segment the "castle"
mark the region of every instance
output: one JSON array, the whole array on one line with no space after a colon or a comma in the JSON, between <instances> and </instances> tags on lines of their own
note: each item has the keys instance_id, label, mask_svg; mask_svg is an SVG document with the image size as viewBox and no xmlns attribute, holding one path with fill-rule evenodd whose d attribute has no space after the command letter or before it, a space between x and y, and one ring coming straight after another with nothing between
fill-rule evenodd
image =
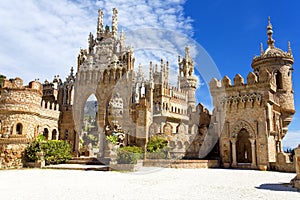
<instances>
[{"instance_id":1,"label":"castle","mask_svg":"<svg viewBox=\"0 0 300 200\"><path fill-rule=\"evenodd\" d=\"M52 82L41 84L37 81L30 82L28 86L24 86L20 78L8 80L4 79L1 89L0 106L0 130L1 162L3 166L7 167L21 164L16 157L10 155L12 147L17 152L22 151L27 142L41 133L48 139L68 140L72 144L75 154L79 149L79 142L83 124L83 118L84 106L89 96L95 95L98 103L96 120L99 134L99 158L105 158L105 134L116 125L121 127L125 134L125 145L137 145L143 147L152 136L159 134L166 138L169 142L169 157L175 159L188 158L192 159L207 157L211 151L216 151L223 167L241 167L245 165L254 168L266 169L270 167L270 163L277 161L277 157L281 152L281 141L287 132L287 128L295 111L292 85L293 57L289 44L288 53L275 47L272 35L272 27L270 20L267 27L268 41L268 47L265 51L261 46L261 54L253 59L252 64L253 71L248 74L246 84L240 75L236 75L233 86L226 75L221 81L214 79L210 82L210 89L213 99L214 109L212 114L201 104L196 105L195 95L197 80L194 74L194 63L190 53L189 46L185 47L185 55L178 58L178 79L177 86L171 86L169 82L169 63L161 59L159 64L149 63L149 78L143 73L142 66L135 72L135 60L133 48L125 46L125 32L118 32L118 12L114 7L111 27L103 25L103 11L99 9L98 14L97 31L95 37L91 32L88 38L88 49L80 49L76 75L72 67L70 74L64 83L57 75Z\"/></svg>"}]
</instances>

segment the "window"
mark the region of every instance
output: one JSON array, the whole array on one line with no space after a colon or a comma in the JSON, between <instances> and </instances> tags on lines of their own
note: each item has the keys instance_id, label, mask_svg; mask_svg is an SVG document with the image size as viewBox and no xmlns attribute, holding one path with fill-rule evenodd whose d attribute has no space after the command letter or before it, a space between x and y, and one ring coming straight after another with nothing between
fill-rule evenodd
<instances>
[{"instance_id":1,"label":"window","mask_svg":"<svg viewBox=\"0 0 300 200\"><path fill-rule=\"evenodd\" d=\"M18 123L16 126L16 134L22 134L22 131L23 127L21 123Z\"/></svg>"},{"instance_id":2,"label":"window","mask_svg":"<svg viewBox=\"0 0 300 200\"><path fill-rule=\"evenodd\" d=\"M277 89L283 89L282 82L282 75L280 71L277 71L276 76L276 81Z\"/></svg>"}]
</instances>

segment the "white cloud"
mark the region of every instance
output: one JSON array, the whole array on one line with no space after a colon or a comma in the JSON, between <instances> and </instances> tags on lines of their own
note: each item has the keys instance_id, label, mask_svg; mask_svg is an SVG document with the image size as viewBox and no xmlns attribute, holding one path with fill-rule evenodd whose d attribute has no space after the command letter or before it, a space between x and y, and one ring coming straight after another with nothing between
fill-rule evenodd
<instances>
[{"instance_id":1,"label":"white cloud","mask_svg":"<svg viewBox=\"0 0 300 200\"><path fill-rule=\"evenodd\" d=\"M281 145L285 148L294 148L298 147L298 146L300 143L300 130L289 130L285 136L282 142L283 144Z\"/></svg>"},{"instance_id":2,"label":"white cloud","mask_svg":"<svg viewBox=\"0 0 300 200\"><path fill-rule=\"evenodd\" d=\"M87 44L87 39L89 32L95 33L97 21L97 12L98 8L103 8L105 16L104 23L110 25L111 21L112 8L116 7L119 12L118 18L120 27L126 31L148 27L162 29L179 32L188 36L192 36L192 30L191 19L185 16L183 5L185 1L181 0L154 1L142 0L110 0L98 1L88 0L80 1L56 0L52 1L42 0L29 0L25 1L11 0L2 0L0 3L0 24L1 28L0 37L1 42L0 51L0 63L1 69L0 73L5 75L10 78L17 76L21 77L27 82L35 78L46 79L51 79L53 75L61 74L64 78L69 70L70 66L76 66L77 57L80 47L86 48ZM156 34L148 37L153 42L168 45L168 49L175 47L162 35ZM144 46L141 42L138 46ZM177 59L177 54L173 56ZM184 46L179 47L184 49Z\"/></svg>"}]
</instances>

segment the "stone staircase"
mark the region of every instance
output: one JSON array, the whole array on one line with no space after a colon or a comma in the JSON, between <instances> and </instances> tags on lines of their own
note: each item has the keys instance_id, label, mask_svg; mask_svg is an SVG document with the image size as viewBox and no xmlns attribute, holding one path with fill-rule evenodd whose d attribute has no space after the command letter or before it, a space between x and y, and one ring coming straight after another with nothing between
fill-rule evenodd
<instances>
[{"instance_id":1,"label":"stone staircase","mask_svg":"<svg viewBox=\"0 0 300 200\"><path fill-rule=\"evenodd\" d=\"M63 164L54 165L50 165L45 167L47 169L55 169L72 170L76 170L95 171L110 171L110 167L107 165L105 165L101 162L96 159L98 158L92 157L75 157Z\"/></svg>"}]
</instances>

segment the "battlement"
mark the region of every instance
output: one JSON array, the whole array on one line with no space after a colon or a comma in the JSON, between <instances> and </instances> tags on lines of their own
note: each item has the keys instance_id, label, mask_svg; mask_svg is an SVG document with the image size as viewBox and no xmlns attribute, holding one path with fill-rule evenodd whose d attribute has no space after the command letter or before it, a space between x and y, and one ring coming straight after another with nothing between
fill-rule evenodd
<instances>
[{"instance_id":1,"label":"battlement","mask_svg":"<svg viewBox=\"0 0 300 200\"><path fill-rule=\"evenodd\" d=\"M3 79L2 89L6 89L7 92L8 88L10 90L31 90L37 92L41 92L43 87L42 86L38 81L31 81L28 85L24 85L23 80L21 78L17 77L13 79Z\"/></svg>"},{"instance_id":2,"label":"battlement","mask_svg":"<svg viewBox=\"0 0 300 200\"><path fill-rule=\"evenodd\" d=\"M254 87L258 86L262 84L269 84L271 88L275 91L276 91L276 83L275 76L271 74L268 70L264 69L262 69L257 76L254 72L250 72L246 78L247 82L245 83L244 79L240 74L236 74L236 75L233 80L233 85L231 80L228 76L224 76L222 80L218 80L215 78L212 79L209 84L211 90L223 88L229 89L227 88L246 87Z\"/></svg>"}]
</instances>

